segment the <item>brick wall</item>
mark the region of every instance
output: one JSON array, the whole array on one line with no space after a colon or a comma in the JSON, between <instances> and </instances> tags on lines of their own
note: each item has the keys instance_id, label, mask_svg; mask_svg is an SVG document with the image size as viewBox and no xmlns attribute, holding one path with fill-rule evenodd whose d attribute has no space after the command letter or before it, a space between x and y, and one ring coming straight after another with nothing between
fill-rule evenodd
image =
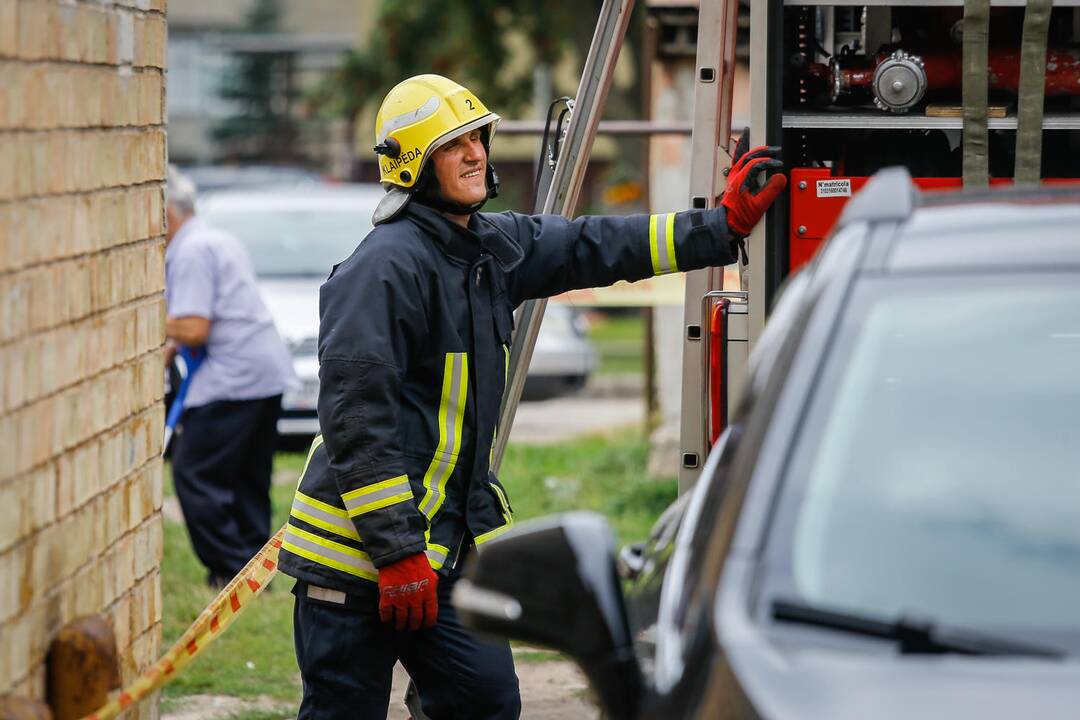
<instances>
[{"instance_id":1,"label":"brick wall","mask_svg":"<svg viewBox=\"0 0 1080 720\"><path fill-rule=\"evenodd\" d=\"M156 658L160 642L161 472L163 297L165 137L164 116L165 0L0 0L0 609L0 693L44 696L44 653L56 629L79 615L102 612L112 621L122 655L124 682ZM131 715L156 716L152 702Z\"/></svg>"}]
</instances>

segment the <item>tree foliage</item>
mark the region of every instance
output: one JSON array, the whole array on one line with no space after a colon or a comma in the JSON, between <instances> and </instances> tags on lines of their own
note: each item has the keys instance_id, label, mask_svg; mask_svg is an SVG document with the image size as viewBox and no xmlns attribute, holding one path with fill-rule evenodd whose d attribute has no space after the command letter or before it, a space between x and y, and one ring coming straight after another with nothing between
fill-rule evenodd
<instances>
[{"instance_id":1,"label":"tree foliage","mask_svg":"<svg viewBox=\"0 0 1080 720\"><path fill-rule=\"evenodd\" d=\"M297 135L297 127L289 112L288 68L284 65L290 60L286 55L264 52L235 54L233 71L226 76L219 90L219 96L228 101L236 108L235 112L215 125L210 133L225 155L235 158L273 160L287 159ZM256 0L246 16L245 30L254 34L270 34L280 30L281 11L280 0Z\"/></svg>"},{"instance_id":2,"label":"tree foliage","mask_svg":"<svg viewBox=\"0 0 1080 720\"><path fill-rule=\"evenodd\" d=\"M364 50L351 53L325 89L333 110L351 119L382 98L393 85L412 75L429 71L449 76L472 88L490 106L505 110L519 107L531 98L533 86L532 66L517 72L510 71L512 49L507 38L519 34L532 49L534 63L555 65L570 47L587 48L602 0L409 0L380 0L372 37Z\"/></svg>"}]
</instances>

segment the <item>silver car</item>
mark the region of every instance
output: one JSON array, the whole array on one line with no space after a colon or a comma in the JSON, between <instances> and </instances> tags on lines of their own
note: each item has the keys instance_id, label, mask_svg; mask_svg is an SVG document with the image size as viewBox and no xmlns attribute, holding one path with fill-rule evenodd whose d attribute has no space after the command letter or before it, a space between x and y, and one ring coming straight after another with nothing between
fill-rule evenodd
<instances>
[{"instance_id":1,"label":"silver car","mask_svg":"<svg viewBox=\"0 0 1080 720\"><path fill-rule=\"evenodd\" d=\"M198 211L208 222L238 237L250 251L258 277L260 292L292 354L295 370L303 385L283 398L283 412L277 429L285 436L311 436L318 432L316 405L318 386L317 338L319 321L318 302L320 286L333 265L345 259L372 228L371 215L385 191L377 184L347 184L246 190L224 190L200 200ZM524 389L527 398L547 397L580 388L597 364L597 354L583 332L583 321L572 306L549 304Z\"/></svg>"}]
</instances>

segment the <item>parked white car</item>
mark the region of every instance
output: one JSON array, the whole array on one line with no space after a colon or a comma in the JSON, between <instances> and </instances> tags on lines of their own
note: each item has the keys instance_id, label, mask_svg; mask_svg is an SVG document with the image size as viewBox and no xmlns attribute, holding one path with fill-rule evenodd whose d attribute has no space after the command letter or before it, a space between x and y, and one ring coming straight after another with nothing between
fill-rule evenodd
<instances>
[{"instance_id":1,"label":"parked white car","mask_svg":"<svg viewBox=\"0 0 1080 720\"><path fill-rule=\"evenodd\" d=\"M294 368L303 386L283 397L283 412L277 429L284 436L311 436L318 432L316 405L318 390L317 340L319 320L318 306L319 288L333 265L345 259L372 227L371 216L384 191L376 184L311 185L313 186L219 191L200 200L198 211L209 223L238 237L251 252L262 296L293 356ZM584 322L572 306L549 304L527 378L525 396L531 398L548 397L580 388L597 364L597 354L584 334Z\"/></svg>"}]
</instances>

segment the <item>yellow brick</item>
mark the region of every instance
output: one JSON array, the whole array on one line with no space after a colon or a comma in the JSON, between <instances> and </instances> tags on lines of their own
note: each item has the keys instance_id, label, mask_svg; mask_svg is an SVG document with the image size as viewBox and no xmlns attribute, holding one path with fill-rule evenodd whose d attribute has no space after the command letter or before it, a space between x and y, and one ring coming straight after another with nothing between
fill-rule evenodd
<instances>
[{"instance_id":1,"label":"yellow brick","mask_svg":"<svg viewBox=\"0 0 1080 720\"><path fill-rule=\"evenodd\" d=\"M30 674L17 681L12 687L11 694L15 696L37 698L45 698L46 676L46 668L43 662L32 665L30 670Z\"/></svg>"},{"instance_id":2,"label":"yellow brick","mask_svg":"<svg viewBox=\"0 0 1080 720\"><path fill-rule=\"evenodd\" d=\"M147 66L161 68L165 67L166 24L164 15L149 14L135 18L135 34L134 65L139 66Z\"/></svg>"},{"instance_id":3,"label":"yellow brick","mask_svg":"<svg viewBox=\"0 0 1080 720\"><path fill-rule=\"evenodd\" d=\"M17 192L16 178L17 174L16 169L17 158L15 134L0 134L0 200L9 199L15 197Z\"/></svg>"},{"instance_id":4,"label":"yellow brick","mask_svg":"<svg viewBox=\"0 0 1080 720\"><path fill-rule=\"evenodd\" d=\"M17 62L0 60L0 77L4 77L4 82L0 84L0 128L16 128L23 125L28 106L31 102L31 98L27 94L25 65ZM0 5L0 12L2 12L2 5ZM4 29L0 27L0 33Z\"/></svg>"},{"instance_id":5,"label":"yellow brick","mask_svg":"<svg viewBox=\"0 0 1080 720\"><path fill-rule=\"evenodd\" d=\"M99 484L99 454L101 450L101 443L95 440L80 446L57 459L56 466L56 502L57 514L60 518L82 507L96 494Z\"/></svg>"},{"instance_id":6,"label":"yellow brick","mask_svg":"<svg viewBox=\"0 0 1080 720\"><path fill-rule=\"evenodd\" d=\"M27 563L33 560L29 553L30 542L24 542L0 554L0 577L5 578L5 582L0 583L0 623L20 613L29 605L32 594L30 583L30 567Z\"/></svg>"},{"instance_id":7,"label":"yellow brick","mask_svg":"<svg viewBox=\"0 0 1080 720\"><path fill-rule=\"evenodd\" d=\"M142 634L151 629L159 621L157 601L159 584L159 575L156 569L151 573L147 575L139 581L132 595L132 611L131 626L133 634Z\"/></svg>"},{"instance_id":8,"label":"yellow brick","mask_svg":"<svg viewBox=\"0 0 1080 720\"><path fill-rule=\"evenodd\" d=\"M115 559L116 563L115 590L117 598L131 588L135 581L134 570L134 559L135 553L134 536L129 534L121 539L116 543L116 552Z\"/></svg>"},{"instance_id":9,"label":"yellow brick","mask_svg":"<svg viewBox=\"0 0 1080 720\"><path fill-rule=\"evenodd\" d=\"M165 91L164 78L161 72L149 71L139 74L137 114L132 123L138 125L159 125L164 123L165 105Z\"/></svg>"},{"instance_id":10,"label":"yellow brick","mask_svg":"<svg viewBox=\"0 0 1080 720\"><path fill-rule=\"evenodd\" d=\"M55 454L54 449L57 437L55 430L55 402L53 398L47 398L38 402L12 413L11 418L14 428L15 463L11 468L12 473L20 473L41 464Z\"/></svg>"},{"instance_id":11,"label":"yellow brick","mask_svg":"<svg viewBox=\"0 0 1080 720\"><path fill-rule=\"evenodd\" d=\"M34 536L28 548L30 573L28 583L31 598L39 598L52 591L55 585L66 576L66 570L82 557L86 550L78 547L76 537L79 518L74 515L69 515ZM70 553L76 556L69 559Z\"/></svg>"},{"instance_id":12,"label":"yellow brick","mask_svg":"<svg viewBox=\"0 0 1080 720\"><path fill-rule=\"evenodd\" d=\"M165 172L165 135L159 126L151 130L136 128L123 128L96 130L62 130L29 134L7 133L0 135L0 170L7 164L15 176L7 181L11 186L0 182L0 198L91 191L106 188L134 185L163 179Z\"/></svg>"},{"instance_id":13,"label":"yellow brick","mask_svg":"<svg viewBox=\"0 0 1080 720\"><path fill-rule=\"evenodd\" d=\"M110 609L111 621L118 648L126 648L132 641L132 623L133 593L127 593L117 600Z\"/></svg>"},{"instance_id":14,"label":"yellow brick","mask_svg":"<svg viewBox=\"0 0 1080 720\"><path fill-rule=\"evenodd\" d=\"M77 595L79 599L77 616L100 612L105 606L102 580L103 576L101 557L95 557L89 567L79 575L74 587L78 588ZM102 545L94 545L99 549Z\"/></svg>"},{"instance_id":15,"label":"yellow brick","mask_svg":"<svg viewBox=\"0 0 1080 720\"><path fill-rule=\"evenodd\" d=\"M34 284L40 274L36 272L29 272L16 275L0 276L0 315L4 320L0 325L0 341L10 340L25 334L30 326L30 302Z\"/></svg>"},{"instance_id":16,"label":"yellow brick","mask_svg":"<svg viewBox=\"0 0 1080 720\"><path fill-rule=\"evenodd\" d=\"M149 628L132 642L130 650L135 667L137 673L141 673L156 661L159 642L157 633L154 628Z\"/></svg>"},{"instance_id":17,"label":"yellow brick","mask_svg":"<svg viewBox=\"0 0 1080 720\"><path fill-rule=\"evenodd\" d=\"M0 75L6 79L0 86L0 128L23 129L84 128L107 126L126 126L159 125L163 122L163 77L159 69L151 69L133 74L124 74L120 68L96 65L81 67L67 63L28 64L16 61L0 61Z\"/></svg>"},{"instance_id":18,"label":"yellow brick","mask_svg":"<svg viewBox=\"0 0 1080 720\"><path fill-rule=\"evenodd\" d=\"M0 55L7 56L12 56L16 54L18 46L17 34L18 28L17 14L18 10L18 0L0 0Z\"/></svg>"},{"instance_id":19,"label":"yellow brick","mask_svg":"<svg viewBox=\"0 0 1080 720\"><path fill-rule=\"evenodd\" d=\"M156 514L152 513L145 516L145 521L139 527L137 532L140 551L136 556L134 571L137 578L147 577L159 564L159 559L153 555L152 549L158 544L154 536L161 536L162 528L160 514Z\"/></svg>"},{"instance_id":20,"label":"yellow brick","mask_svg":"<svg viewBox=\"0 0 1080 720\"><path fill-rule=\"evenodd\" d=\"M56 514L56 471L55 466L49 465L33 472L19 477L0 486L0 550L4 550L27 537L53 520Z\"/></svg>"},{"instance_id":21,"label":"yellow brick","mask_svg":"<svg viewBox=\"0 0 1080 720\"><path fill-rule=\"evenodd\" d=\"M57 51L59 46L56 35L57 17L57 7L47 4L39 4L32 7L24 2L17 13L18 30L16 54L23 59L38 59L50 57Z\"/></svg>"},{"instance_id":22,"label":"yellow brick","mask_svg":"<svg viewBox=\"0 0 1080 720\"><path fill-rule=\"evenodd\" d=\"M1 415L0 420L0 480L5 480L13 476L17 471L17 461L16 452L17 444L16 429L17 425L16 418L12 415Z\"/></svg>"},{"instance_id":23,"label":"yellow brick","mask_svg":"<svg viewBox=\"0 0 1080 720\"><path fill-rule=\"evenodd\" d=\"M24 252L23 245L15 235L17 225L21 216L21 204L11 203L0 203L0 232L5 236L5 242L0 243L0 271L5 271L22 265L20 259Z\"/></svg>"},{"instance_id":24,"label":"yellow brick","mask_svg":"<svg viewBox=\"0 0 1080 720\"><path fill-rule=\"evenodd\" d=\"M126 510L123 504L124 500L123 486L119 486L110 490L106 497L105 515L106 519L105 529L106 535L106 543L111 546L120 538L123 532L123 526L126 516Z\"/></svg>"},{"instance_id":25,"label":"yellow brick","mask_svg":"<svg viewBox=\"0 0 1080 720\"><path fill-rule=\"evenodd\" d=\"M5 684L27 677L32 671L36 663L40 661L40 656L36 651L40 641L35 637L39 633L48 631L43 625L44 615L40 612L31 613L0 626L0 682Z\"/></svg>"},{"instance_id":26,"label":"yellow brick","mask_svg":"<svg viewBox=\"0 0 1080 720\"><path fill-rule=\"evenodd\" d=\"M8 693L14 680L26 673L27 669L22 661L24 653L19 643L18 633L23 630L23 626L13 622L0 624L0 693Z\"/></svg>"}]
</instances>

